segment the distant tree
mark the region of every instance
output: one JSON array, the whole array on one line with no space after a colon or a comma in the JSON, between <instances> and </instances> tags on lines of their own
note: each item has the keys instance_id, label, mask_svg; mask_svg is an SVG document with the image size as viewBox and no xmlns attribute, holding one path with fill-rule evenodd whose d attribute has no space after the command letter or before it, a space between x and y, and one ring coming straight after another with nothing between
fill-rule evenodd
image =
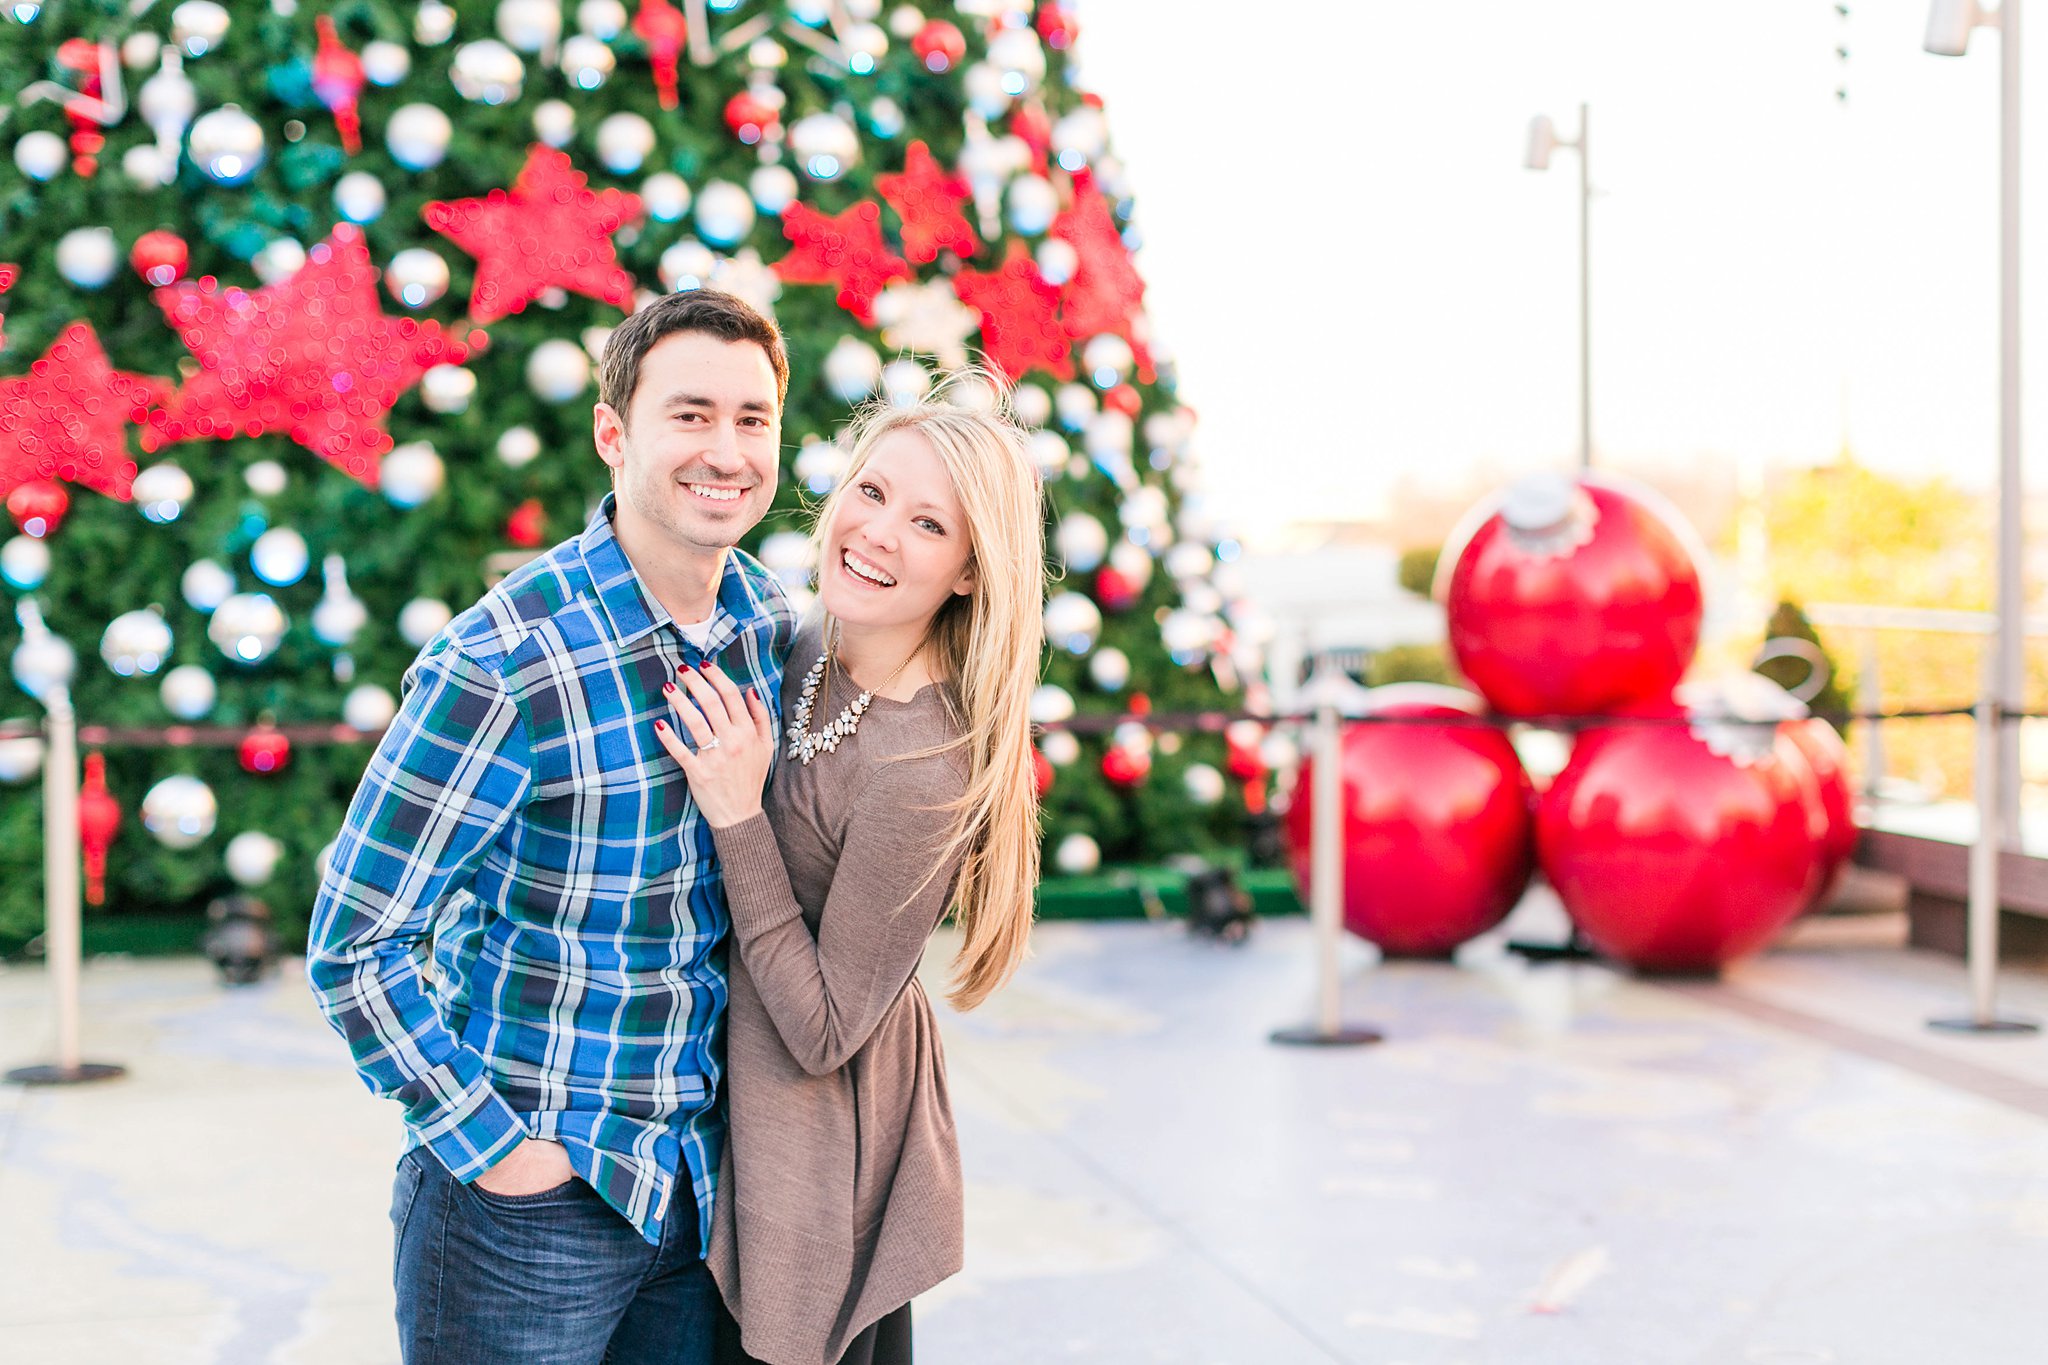
<instances>
[{"instance_id":1,"label":"distant tree","mask_svg":"<svg viewBox=\"0 0 2048 1365\"><path fill-rule=\"evenodd\" d=\"M1365 672L1365 681L1370 687L1399 682L1423 682L1456 685L1442 644L1397 645L1370 655Z\"/></svg>"},{"instance_id":2,"label":"distant tree","mask_svg":"<svg viewBox=\"0 0 2048 1365\"><path fill-rule=\"evenodd\" d=\"M1830 721L1839 732L1846 734L1848 722L1837 717L1852 708L1852 694L1835 659L1826 649L1817 632L1801 607L1792 601L1780 601L1765 628L1766 642L1783 638L1799 639L1812 644L1820 653L1827 680L1821 690L1808 700L1816 711L1829 714ZM1810 665L1802 659L1787 656L1768 659L1756 666L1755 671L1788 689L1801 688L1811 680Z\"/></svg>"},{"instance_id":3,"label":"distant tree","mask_svg":"<svg viewBox=\"0 0 2048 1365\"><path fill-rule=\"evenodd\" d=\"M1440 553L1440 547L1421 547L1406 551L1399 557L1398 582L1403 589L1425 598L1430 596Z\"/></svg>"}]
</instances>

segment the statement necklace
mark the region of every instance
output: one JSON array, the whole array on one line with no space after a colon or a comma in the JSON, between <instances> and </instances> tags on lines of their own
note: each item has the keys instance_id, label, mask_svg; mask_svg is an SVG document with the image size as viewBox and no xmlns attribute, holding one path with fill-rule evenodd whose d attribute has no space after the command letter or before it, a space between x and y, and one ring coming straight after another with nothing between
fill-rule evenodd
<instances>
[{"instance_id":1,"label":"statement necklace","mask_svg":"<svg viewBox=\"0 0 2048 1365\"><path fill-rule=\"evenodd\" d=\"M864 690L821 730L812 731L809 727L815 700L832 654L830 647L818 657L805 677L800 695L786 729L789 746L786 757L807 766L818 754L833 752L842 740L853 735L877 691L886 689L908 667L908 657L878 689Z\"/></svg>"}]
</instances>

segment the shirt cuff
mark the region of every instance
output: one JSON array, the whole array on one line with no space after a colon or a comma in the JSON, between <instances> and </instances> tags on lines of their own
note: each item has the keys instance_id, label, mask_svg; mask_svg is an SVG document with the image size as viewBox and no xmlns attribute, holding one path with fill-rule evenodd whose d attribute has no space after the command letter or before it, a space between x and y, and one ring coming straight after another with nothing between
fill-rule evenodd
<instances>
[{"instance_id":1,"label":"shirt cuff","mask_svg":"<svg viewBox=\"0 0 2048 1365\"><path fill-rule=\"evenodd\" d=\"M765 813L758 813L744 821L712 831L721 866L728 906L737 929L755 933L773 928L802 913L797 906L777 839Z\"/></svg>"},{"instance_id":2,"label":"shirt cuff","mask_svg":"<svg viewBox=\"0 0 2048 1365\"><path fill-rule=\"evenodd\" d=\"M408 1120L416 1134L458 1181L469 1184L493 1166L529 1134L524 1123L492 1086L488 1074L480 1074L459 1091L448 1096L426 1122Z\"/></svg>"}]
</instances>

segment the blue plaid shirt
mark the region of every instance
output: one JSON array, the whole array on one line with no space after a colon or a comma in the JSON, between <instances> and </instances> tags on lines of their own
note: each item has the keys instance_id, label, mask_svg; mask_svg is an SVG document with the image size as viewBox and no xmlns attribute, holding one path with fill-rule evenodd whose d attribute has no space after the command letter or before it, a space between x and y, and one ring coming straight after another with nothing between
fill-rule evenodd
<instances>
[{"instance_id":1,"label":"blue plaid shirt","mask_svg":"<svg viewBox=\"0 0 2048 1365\"><path fill-rule=\"evenodd\" d=\"M713 841L678 768L651 732L679 663L710 658L779 713L781 671L794 620L779 586L753 558L730 550L703 656L643 586L613 533L610 495L583 533L509 576L426 645L405 678L403 707L373 755L332 854L314 909L307 971L321 1008L346 1041L369 1088L403 1103L411 1145L425 1144L458 1180L473 1181L527 1135L563 1143L576 1172L656 1244L673 1198L691 1199L705 1246L725 1126L715 1102L723 1061L728 913Z\"/></svg>"}]
</instances>

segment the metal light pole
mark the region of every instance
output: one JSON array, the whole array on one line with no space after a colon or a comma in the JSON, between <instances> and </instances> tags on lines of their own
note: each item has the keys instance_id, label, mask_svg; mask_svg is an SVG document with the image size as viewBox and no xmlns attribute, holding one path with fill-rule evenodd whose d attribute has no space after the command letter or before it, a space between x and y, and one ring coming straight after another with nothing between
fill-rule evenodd
<instances>
[{"instance_id":1,"label":"metal light pole","mask_svg":"<svg viewBox=\"0 0 2048 1365\"><path fill-rule=\"evenodd\" d=\"M1592 196L1589 163L1589 106L1581 102L1578 137L1570 140L1558 139L1552 119L1542 114L1532 120L1525 166L1533 170L1548 170L1551 153L1558 149L1572 149L1578 152L1579 175L1580 357L1580 469L1591 468L1590 289L1590 204Z\"/></svg>"},{"instance_id":2,"label":"metal light pole","mask_svg":"<svg viewBox=\"0 0 2048 1365\"><path fill-rule=\"evenodd\" d=\"M2018 847L2020 831L2017 715L2024 710L2023 497L2020 458L2020 190L2021 0L2002 0L1998 10L1986 13L1975 0L1933 0L1923 47L1935 55L1962 56L1976 27L1992 27L2001 30L2000 123L2000 432L1995 645L1978 718L1978 799L1980 828L1971 863L1968 946L1972 1004L1969 1018L1931 1021L1938 1028L1976 1032L2035 1031L2037 1024L1999 1017L1996 1007L1999 925L1999 855L2004 846Z\"/></svg>"}]
</instances>

